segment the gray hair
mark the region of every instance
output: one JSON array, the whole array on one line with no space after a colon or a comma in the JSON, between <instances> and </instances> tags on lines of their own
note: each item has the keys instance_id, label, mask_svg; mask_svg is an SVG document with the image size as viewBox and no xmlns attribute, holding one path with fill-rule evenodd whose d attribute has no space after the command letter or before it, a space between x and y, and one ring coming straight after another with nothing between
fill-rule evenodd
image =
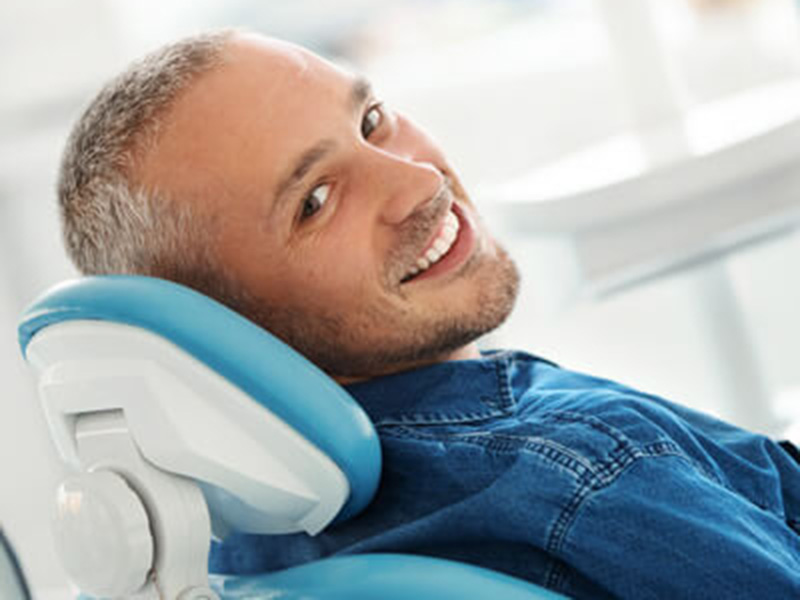
<instances>
[{"instance_id":1,"label":"gray hair","mask_svg":"<svg viewBox=\"0 0 800 600\"><path fill-rule=\"evenodd\" d=\"M199 217L188 202L176 202L154 189L146 189L135 181L134 171L137 158L156 142L161 119L184 90L201 75L223 62L223 49L234 31L224 30L189 37L161 48L133 64L101 90L82 115L68 139L62 160L57 189L65 246L76 267L84 274L142 274L172 279L218 297L228 285L217 280L219 276L210 248L210 223Z\"/></svg>"}]
</instances>

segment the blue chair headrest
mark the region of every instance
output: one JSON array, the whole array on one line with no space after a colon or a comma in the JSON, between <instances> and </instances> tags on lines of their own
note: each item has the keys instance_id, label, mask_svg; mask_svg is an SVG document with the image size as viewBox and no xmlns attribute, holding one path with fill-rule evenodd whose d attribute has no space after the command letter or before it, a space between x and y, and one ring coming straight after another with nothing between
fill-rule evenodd
<instances>
[{"instance_id":1,"label":"blue chair headrest","mask_svg":"<svg viewBox=\"0 0 800 600\"><path fill-rule=\"evenodd\" d=\"M279 417L332 459L346 476L350 485L350 496L336 520L341 521L359 512L370 502L377 488L381 469L380 445L372 423L355 401L335 382L305 358L263 329L219 303L189 288L164 280L139 276L110 275L83 278L58 285L36 300L24 313L18 330L21 349L24 355L32 338L41 330L51 325L68 321L93 320L116 322L143 328L170 341L215 371Z\"/></svg>"}]
</instances>

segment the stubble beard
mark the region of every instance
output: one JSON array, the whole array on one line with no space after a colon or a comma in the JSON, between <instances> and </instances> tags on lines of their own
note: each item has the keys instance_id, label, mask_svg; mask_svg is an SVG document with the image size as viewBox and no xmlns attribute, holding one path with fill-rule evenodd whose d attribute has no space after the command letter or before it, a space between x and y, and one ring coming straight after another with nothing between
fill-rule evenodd
<instances>
[{"instance_id":1,"label":"stubble beard","mask_svg":"<svg viewBox=\"0 0 800 600\"><path fill-rule=\"evenodd\" d=\"M291 315L285 314L271 322L281 324L268 328L330 375L341 378L368 378L392 373L439 361L501 325L511 313L517 296L520 278L516 266L504 249L495 243L492 254L473 257L475 264L465 264L461 277L473 279L474 300L469 309L458 314L435 314L425 317L406 314L391 314L383 307L366 307L361 313L350 318L295 313ZM375 339L377 330L383 332L379 339Z\"/></svg>"}]
</instances>

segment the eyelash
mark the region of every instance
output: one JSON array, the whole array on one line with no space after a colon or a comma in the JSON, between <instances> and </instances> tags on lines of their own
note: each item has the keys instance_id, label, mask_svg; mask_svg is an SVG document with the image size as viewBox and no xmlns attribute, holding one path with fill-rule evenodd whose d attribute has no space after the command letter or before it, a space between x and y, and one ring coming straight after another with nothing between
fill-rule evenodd
<instances>
[{"instance_id":1,"label":"eyelash","mask_svg":"<svg viewBox=\"0 0 800 600\"><path fill-rule=\"evenodd\" d=\"M385 118L383 107L383 102L378 102L369 106L363 115L360 129L364 139L368 139L378 129L382 126ZM307 212L307 208L311 200L315 198L315 193L324 186L329 186L332 184L326 182L316 183L304 197L301 203L299 221L302 222L312 217L323 209L330 193L330 189L319 207L311 212ZM377 111L378 115L378 119L369 133L364 133L364 124L367 123L367 118L373 111Z\"/></svg>"}]
</instances>

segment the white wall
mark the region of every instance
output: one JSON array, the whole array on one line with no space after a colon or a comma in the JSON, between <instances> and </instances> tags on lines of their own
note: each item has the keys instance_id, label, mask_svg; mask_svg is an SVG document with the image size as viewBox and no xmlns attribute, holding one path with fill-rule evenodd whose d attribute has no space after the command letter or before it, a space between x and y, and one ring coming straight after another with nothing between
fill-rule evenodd
<instances>
[{"instance_id":1,"label":"white wall","mask_svg":"<svg viewBox=\"0 0 800 600\"><path fill-rule=\"evenodd\" d=\"M511 240L510 248L521 264L526 281L514 315L497 337L498 344L527 347L568 367L621 381L662 396L718 415L752 429L756 424L745 420L732 409L727 397L727 382L720 377L717 350L709 336L702 302L697 296L697 280L705 278L716 265L705 265L604 298L595 299L578 296L554 297L550 288L556 280L541 257L547 249L542 242ZM800 260L800 235L793 234L733 255L725 264L745 326L751 337L751 348L772 397L754 400L768 404L780 394L794 390L796 400L800 400L800 373L796 358L800 352L800 316L796 313L800 300L800 281L796 266ZM551 265L562 274L570 270L568 264L560 269Z\"/></svg>"},{"instance_id":2,"label":"white wall","mask_svg":"<svg viewBox=\"0 0 800 600\"><path fill-rule=\"evenodd\" d=\"M30 3L10 2L0 4L0 79L4 82L0 91L0 377L3 382L0 411L0 522L18 551L25 571L33 582L36 598L58 598L50 591L65 588L65 577L55 557L49 527L55 488L64 472L50 441L30 373L21 359L16 339L17 318L24 306L46 287L73 274L61 247L53 190L58 158L68 126L85 100L85 90L107 74L120 59L102 0L66 4L52 1Z\"/></svg>"}]
</instances>

